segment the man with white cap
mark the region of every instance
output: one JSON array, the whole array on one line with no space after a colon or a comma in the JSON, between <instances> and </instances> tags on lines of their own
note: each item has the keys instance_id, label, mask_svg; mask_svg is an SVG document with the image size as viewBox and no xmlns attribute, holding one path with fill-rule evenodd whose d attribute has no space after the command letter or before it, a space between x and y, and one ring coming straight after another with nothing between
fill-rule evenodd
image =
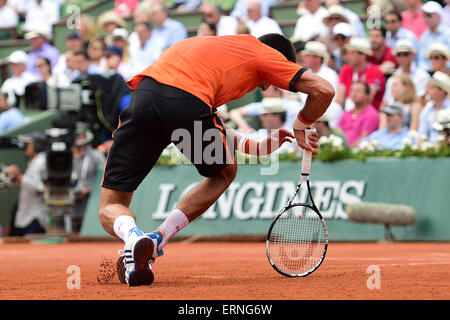
<instances>
[{"instance_id":1,"label":"man with white cap","mask_svg":"<svg viewBox=\"0 0 450 320\"><path fill-rule=\"evenodd\" d=\"M383 106L392 104L394 101L391 91L393 76L404 73L409 74L416 91L416 96L420 99L424 99L426 92L426 87L430 77L429 73L423 69L417 66L415 62L416 50L412 42L408 39L401 39L397 41L393 51L399 64L399 66L392 76L387 80L386 84L385 93L383 99Z\"/></svg>"},{"instance_id":2,"label":"man with white cap","mask_svg":"<svg viewBox=\"0 0 450 320\"><path fill-rule=\"evenodd\" d=\"M343 7L343 10L346 17L349 21L349 25L351 26L352 34L354 36L365 38L366 34L364 26L360 19L359 15L350 9L343 6L343 2L345 1L339 0L326 0L325 3L326 8L330 10L332 6L337 5L339 5Z\"/></svg>"},{"instance_id":3,"label":"man with white cap","mask_svg":"<svg viewBox=\"0 0 450 320\"><path fill-rule=\"evenodd\" d=\"M353 83L357 81L362 81L366 83L370 86L370 97L369 102L378 110L384 94L385 77L378 66L372 64L368 61L368 57L372 54L369 40L361 38L352 37L350 41L346 46L347 52L347 64L342 67L339 73L339 79L338 90L336 96L337 103L344 106L346 110L351 110L354 105L349 97L350 97L350 89Z\"/></svg>"},{"instance_id":4,"label":"man with white cap","mask_svg":"<svg viewBox=\"0 0 450 320\"><path fill-rule=\"evenodd\" d=\"M31 46L31 50L28 54L28 58L27 69L35 75L38 76L40 75L36 67L36 63L38 58L46 58L50 61L52 68L56 66L58 62L60 54L58 49L50 44L48 41L51 35L45 31L46 30L41 28L37 28L31 31L30 31L25 34L25 39L30 40Z\"/></svg>"},{"instance_id":5,"label":"man with white cap","mask_svg":"<svg viewBox=\"0 0 450 320\"><path fill-rule=\"evenodd\" d=\"M329 81L336 93L339 79L338 74L333 70L327 66L327 62L329 55L325 44L317 41L308 41L302 53L303 66L309 69L314 74ZM330 126L331 127L335 128L343 111L341 106L334 99L325 113L327 115ZM306 102L307 95L301 92L301 100Z\"/></svg>"},{"instance_id":6,"label":"man with white cap","mask_svg":"<svg viewBox=\"0 0 450 320\"><path fill-rule=\"evenodd\" d=\"M403 142L405 138L409 138L409 132L408 128L403 124L404 114L404 110L402 104L393 104L385 107L380 110L380 112L386 115L386 127L382 129L377 130L361 140L359 145L364 142L375 143L379 144L384 149L398 150L403 148Z\"/></svg>"},{"instance_id":7,"label":"man with white cap","mask_svg":"<svg viewBox=\"0 0 450 320\"><path fill-rule=\"evenodd\" d=\"M446 145L450 145L450 109L445 109L447 110L440 110L437 115L437 119L433 124L433 129L439 132L441 134L440 135L444 136L445 141L444 139Z\"/></svg>"},{"instance_id":8,"label":"man with white cap","mask_svg":"<svg viewBox=\"0 0 450 320\"><path fill-rule=\"evenodd\" d=\"M421 50L419 56L419 65L423 68L428 71L431 69L430 63L425 54L430 50L432 44L436 42L440 42L446 44L444 45L450 46L450 28L441 22L441 15L443 11L442 6L438 3L434 1L429 1L423 5L421 10L424 12L425 21L429 29L423 33L421 37L419 42Z\"/></svg>"},{"instance_id":9,"label":"man with white cap","mask_svg":"<svg viewBox=\"0 0 450 320\"><path fill-rule=\"evenodd\" d=\"M439 135L439 132L433 129L433 124L437 118L437 113L441 110L445 110L450 109L450 101L448 97L450 90L450 78L447 74L437 71L433 75L428 84L427 90L427 94L430 100L420 113L418 133L427 136L430 142L436 142Z\"/></svg>"},{"instance_id":10,"label":"man with white cap","mask_svg":"<svg viewBox=\"0 0 450 320\"><path fill-rule=\"evenodd\" d=\"M430 72L433 73L439 71L449 74L449 70L447 66L449 59L450 55L448 47L444 43L436 42L431 45L429 50L426 55L430 62L431 68Z\"/></svg>"},{"instance_id":11,"label":"man with white cap","mask_svg":"<svg viewBox=\"0 0 450 320\"><path fill-rule=\"evenodd\" d=\"M334 64L334 68L338 73L342 67L345 63L345 57L346 51L345 47L349 42L352 35L352 31L350 25L346 23L338 23L333 29L333 39L337 47L332 51L332 57Z\"/></svg>"},{"instance_id":12,"label":"man with white cap","mask_svg":"<svg viewBox=\"0 0 450 320\"><path fill-rule=\"evenodd\" d=\"M19 50L13 52L6 60L9 64L11 72L11 77L5 80L0 90L2 92L13 92L19 97L24 95L25 91L25 87L32 82L37 81L39 78L27 70L28 55L23 51Z\"/></svg>"}]
</instances>

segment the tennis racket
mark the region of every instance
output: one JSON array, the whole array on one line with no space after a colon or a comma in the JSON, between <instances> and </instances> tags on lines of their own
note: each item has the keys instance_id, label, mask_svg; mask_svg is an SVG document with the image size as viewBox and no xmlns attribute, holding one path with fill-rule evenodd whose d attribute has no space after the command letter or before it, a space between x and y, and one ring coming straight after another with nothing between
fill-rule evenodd
<instances>
[{"instance_id":1,"label":"tennis racket","mask_svg":"<svg viewBox=\"0 0 450 320\"><path fill-rule=\"evenodd\" d=\"M317 270L323 261L327 252L328 240L328 234L326 224L321 214L315 204L312 196L309 179L310 168L312 156L312 152L304 150L302 158L302 166L300 180L297 186L295 193L290 199L285 207L275 218L268 231L266 239L266 252L269 262L276 271L285 276L292 277L303 277L308 275ZM306 184L311 204L301 203L293 203L304 180L306 180ZM308 134L315 128L307 128L305 131L305 141L308 142Z\"/></svg>"}]
</instances>

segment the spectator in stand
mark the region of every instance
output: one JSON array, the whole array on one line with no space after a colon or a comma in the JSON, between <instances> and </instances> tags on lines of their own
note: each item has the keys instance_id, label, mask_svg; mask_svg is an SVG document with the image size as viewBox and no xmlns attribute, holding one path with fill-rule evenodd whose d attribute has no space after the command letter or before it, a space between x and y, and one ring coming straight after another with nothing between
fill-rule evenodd
<instances>
[{"instance_id":1,"label":"spectator in stand","mask_svg":"<svg viewBox=\"0 0 450 320\"><path fill-rule=\"evenodd\" d=\"M404 125L404 110L402 105L397 104L393 104L385 107L379 111L386 116L386 127L378 130L372 133L368 136L362 139L359 144L359 147L362 147L365 142L378 145L383 149L398 150L403 149L404 145L404 139L410 138L409 135L409 131L408 127Z\"/></svg>"},{"instance_id":2,"label":"spectator in stand","mask_svg":"<svg viewBox=\"0 0 450 320\"><path fill-rule=\"evenodd\" d=\"M97 24L102 31L107 33L104 37L104 41L107 47L113 45L113 37L112 32L117 28L125 28L126 24L125 20L121 17L113 10L110 10L103 13L98 17Z\"/></svg>"},{"instance_id":3,"label":"spectator in stand","mask_svg":"<svg viewBox=\"0 0 450 320\"><path fill-rule=\"evenodd\" d=\"M48 87L57 88L62 88L70 86L70 81L64 74L60 74L56 75L52 74L52 70L50 62L46 57L42 57L37 59L36 64L36 68L40 74L40 81L45 82Z\"/></svg>"},{"instance_id":4,"label":"spectator in stand","mask_svg":"<svg viewBox=\"0 0 450 320\"><path fill-rule=\"evenodd\" d=\"M395 56L392 52L392 48L387 46L386 45L386 30L383 26L379 28L374 28L369 31L369 39L371 46L372 55L368 59L369 63L379 66L384 75L390 75L395 71L398 66L398 63Z\"/></svg>"},{"instance_id":5,"label":"spectator in stand","mask_svg":"<svg viewBox=\"0 0 450 320\"><path fill-rule=\"evenodd\" d=\"M143 70L153 63L159 58L161 54L163 49L164 43L159 43L156 39L152 37L152 26L148 23L140 22L135 24L134 30L137 36L137 41L130 42L130 62L135 74Z\"/></svg>"},{"instance_id":6,"label":"spectator in stand","mask_svg":"<svg viewBox=\"0 0 450 320\"><path fill-rule=\"evenodd\" d=\"M198 36L216 36L217 34L216 24L209 22L202 22L199 27L197 33Z\"/></svg>"},{"instance_id":7,"label":"spectator in stand","mask_svg":"<svg viewBox=\"0 0 450 320\"><path fill-rule=\"evenodd\" d=\"M248 2L253 1L251 0L237 0L233 9L231 13L229 15L238 19L243 19L247 14L247 10ZM265 16L269 16L270 12L270 7L276 3L276 0L260 0L262 10L262 14Z\"/></svg>"},{"instance_id":8,"label":"spectator in stand","mask_svg":"<svg viewBox=\"0 0 450 320\"><path fill-rule=\"evenodd\" d=\"M397 41L393 52L399 64L398 68L386 83L385 94L383 98L383 106L385 106L393 103L394 101L391 90L393 76L404 74L409 75L414 85L415 92L422 106L425 104L426 87L430 77L429 73L417 66L415 62L416 50L413 43L407 39L401 39Z\"/></svg>"},{"instance_id":9,"label":"spectator in stand","mask_svg":"<svg viewBox=\"0 0 450 320\"><path fill-rule=\"evenodd\" d=\"M294 47L296 54L296 63L303 66L303 60L302 62L303 57L302 54L301 54L305 47L305 42L301 40L299 40L295 38L292 38L290 39Z\"/></svg>"},{"instance_id":10,"label":"spectator in stand","mask_svg":"<svg viewBox=\"0 0 450 320\"><path fill-rule=\"evenodd\" d=\"M445 145L450 146L450 109L445 109L447 110L440 110L437 115L437 119L433 125L433 129L439 132L440 135L444 137L444 141ZM437 140L439 141L439 137Z\"/></svg>"},{"instance_id":11,"label":"spectator in stand","mask_svg":"<svg viewBox=\"0 0 450 320\"><path fill-rule=\"evenodd\" d=\"M202 0L175 0L175 1L174 5L169 9L176 9L177 12L186 13L194 11L201 7L202 3Z\"/></svg>"},{"instance_id":12,"label":"spectator in stand","mask_svg":"<svg viewBox=\"0 0 450 320\"><path fill-rule=\"evenodd\" d=\"M328 14L328 10L321 5L321 0L304 0L300 3L304 5L304 12L298 20L297 20L293 35L293 37L297 38L300 40L305 41L313 40L318 37L325 37L328 31L327 28L323 22L323 20Z\"/></svg>"},{"instance_id":13,"label":"spectator in stand","mask_svg":"<svg viewBox=\"0 0 450 320\"><path fill-rule=\"evenodd\" d=\"M333 31L335 26L340 23L344 23L348 24L350 20L346 17L345 12L343 7L339 5L332 5L328 10L328 15L323 19L323 23L327 26L327 35L319 38L319 41L325 43L327 47L330 52L334 51L336 48L336 44L333 40L334 34L333 36Z\"/></svg>"},{"instance_id":14,"label":"spectator in stand","mask_svg":"<svg viewBox=\"0 0 450 320\"><path fill-rule=\"evenodd\" d=\"M251 35L257 38L266 34L273 33L283 34L283 33L278 23L274 20L262 14L262 9L261 4L259 0L252 0L248 2L247 9L247 19L246 24L250 31Z\"/></svg>"},{"instance_id":15,"label":"spectator in stand","mask_svg":"<svg viewBox=\"0 0 450 320\"><path fill-rule=\"evenodd\" d=\"M136 9L139 3L139 0L115 0L115 13L121 17L124 18L128 18L132 17L133 13Z\"/></svg>"},{"instance_id":16,"label":"spectator in stand","mask_svg":"<svg viewBox=\"0 0 450 320\"><path fill-rule=\"evenodd\" d=\"M325 44L317 41L308 41L302 53L303 66L316 75L329 81L336 93L339 79L338 74L333 70L327 66L327 62L329 55ZM343 111L342 106L340 105L333 99L325 114L331 127L335 128ZM301 101L306 101L308 94L300 93L301 97Z\"/></svg>"},{"instance_id":17,"label":"spectator in stand","mask_svg":"<svg viewBox=\"0 0 450 320\"><path fill-rule=\"evenodd\" d=\"M211 23L216 25L217 31L217 36L226 35L232 35L237 34L238 20L234 17L225 15L220 7L214 4L210 3L203 3L201 7L201 11L202 11L205 22Z\"/></svg>"},{"instance_id":18,"label":"spectator in stand","mask_svg":"<svg viewBox=\"0 0 450 320\"><path fill-rule=\"evenodd\" d=\"M316 121L313 125L313 126L316 130L319 136L319 143L321 143L320 138L323 137L332 138L333 140L333 136L337 138L342 140L342 147L346 150L350 150L351 148L344 133L343 133L341 129L337 128L334 128L330 127L329 123L328 118L325 114L323 116L316 120Z\"/></svg>"},{"instance_id":19,"label":"spectator in stand","mask_svg":"<svg viewBox=\"0 0 450 320\"><path fill-rule=\"evenodd\" d=\"M262 102L254 102L247 105L229 111L229 115L231 120L237 125L239 131L243 133L253 132L256 129L249 125L245 119L247 117L260 117L263 106ZM302 108L298 100L291 99L283 97L283 92L278 88L272 85L268 89L262 92L263 99L268 99L272 98L281 99L282 105L286 110L287 114L286 128L292 130L292 124L299 111Z\"/></svg>"},{"instance_id":20,"label":"spectator in stand","mask_svg":"<svg viewBox=\"0 0 450 320\"><path fill-rule=\"evenodd\" d=\"M437 42L432 44L429 50L426 55L430 62L431 66L430 74L432 74L437 71L440 71L449 74L450 70L447 66L448 61L450 56L448 46L442 43Z\"/></svg>"},{"instance_id":21,"label":"spectator in stand","mask_svg":"<svg viewBox=\"0 0 450 320\"><path fill-rule=\"evenodd\" d=\"M97 32L97 28L96 23L93 17L90 16L85 14L81 14L79 22L80 22L80 27L78 31L80 35L81 39L83 43L83 50L87 50L88 44L89 46L89 41L96 36Z\"/></svg>"},{"instance_id":22,"label":"spectator in stand","mask_svg":"<svg viewBox=\"0 0 450 320\"><path fill-rule=\"evenodd\" d=\"M27 54L23 51L18 50L13 52L7 59L8 65L9 63L11 73L11 77L7 78L3 83L0 89L1 92L7 92L9 95L12 91L18 97L22 97L25 92L25 87L29 84L38 80L38 76L34 75L34 74L27 70L28 58Z\"/></svg>"},{"instance_id":23,"label":"spectator in stand","mask_svg":"<svg viewBox=\"0 0 450 320\"><path fill-rule=\"evenodd\" d=\"M16 99L15 95L13 91L9 92L10 93L4 92L0 92L0 135L6 131L14 128L23 124L25 120L24 116L18 108L16 108Z\"/></svg>"},{"instance_id":24,"label":"spectator in stand","mask_svg":"<svg viewBox=\"0 0 450 320\"><path fill-rule=\"evenodd\" d=\"M23 31L27 32L35 30L42 30L48 35L52 35L52 30L53 24L57 23L60 18L59 5L54 2L50 0L28 0L26 7L26 15L25 22L23 26Z\"/></svg>"},{"instance_id":25,"label":"spectator in stand","mask_svg":"<svg viewBox=\"0 0 450 320\"><path fill-rule=\"evenodd\" d=\"M187 31L183 24L173 19L169 18L169 12L167 7L161 4L153 4L151 11L151 20L155 27L152 33L152 37L158 42L162 42L162 50L164 50L176 43L186 38L187 38Z\"/></svg>"},{"instance_id":26,"label":"spectator in stand","mask_svg":"<svg viewBox=\"0 0 450 320\"><path fill-rule=\"evenodd\" d=\"M361 38L352 37L348 44L346 45L347 53L346 59L348 63L342 67L339 73L339 80L338 89L336 95L336 102L343 106L347 110L352 109L354 105L350 97L350 92L353 82L359 80L367 83L370 87L369 102L377 109L379 108L384 94L385 77L379 67L369 62L368 57L372 54L369 40Z\"/></svg>"},{"instance_id":27,"label":"spectator in stand","mask_svg":"<svg viewBox=\"0 0 450 320\"><path fill-rule=\"evenodd\" d=\"M19 236L23 236L29 234L45 233L47 222L47 210L44 199L44 187L43 180L46 161L45 151L46 141L46 136L40 132L34 132L23 136L19 136L19 140L25 142L24 155L29 161L24 175L15 163L7 167L7 171L12 180L15 187L20 188L18 206L14 221L14 230L10 235Z\"/></svg>"},{"instance_id":28,"label":"spectator in stand","mask_svg":"<svg viewBox=\"0 0 450 320\"><path fill-rule=\"evenodd\" d=\"M27 0L7 0L8 5L11 7L18 16L19 17L19 21L24 21L26 16L26 8Z\"/></svg>"},{"instance_id":29,"label":"spectator in stand","mask_svg":"<svg viewBox=\"0 0 450 320\"><path fill-rule=\"evenodd\" d=\"M432 44L438 42L443 43L448 46L450 46L450 30L447 26L442 23L440 17L443 11L442 6L438 3L433 1L426 2L422 8L422 10L424 13L426 23L430 30L426 30L422 35L419 42L420 46L419 64L424 70L431 71L431 66L430 61L427 59L426 54L431 48Z\"/></svg>"},{"instance_id":30,"label":"spectator in stand","mask_svg":"<svg viewBox=\"0 0 450 320\"><path fill-rule=\"evenodd\" d=\"M65 41L67 51L59 56L57 65L53 68L52 73L56 75L60 75L61 74L65 76L70 80L74 79L75 74L72 74L73 70L72 67L68 61L69 57L73 57L73 52L82 50L84 49L84 45L80 35L78 32L71 32L66 38L66 43Z\"/></svg>"},{"instance_id":31,"label":"spectator in stand","mask_svg":"<svg viewBox=\"0 0 450 320\"><path fill-rule=\"evenodd\" d=\"M112 46L107 48L105 52L106 66L106 71L115 71L123 77L125 81L128 81L134 74L133 70L130 65L122 60L123 53L121 49L114 46Z\"/></svg>"},{"instance_id":32,"label":"spectator in stand","mask_svg":"<svg viewBox=\"0 0 450 320\"><path fill-rule=\"evenodd\" d=\"M87 51L90 60L92 65L96 66L98 69L102 71L102 72L106 70L106 60L104 56L106 45L104 39L101 37L96 37L92 39L91 39L88 46Z\"/></svg>"},{"instance_id":33,"label":"spectator in stand","mask_svg":"<svg viewBox=\"0 0 450 320\"><path fill-rule=\"evenodd\" d=\"M7 2L6 0L0 0L0 28L13 28L17 26L19 21L19 16L14 10Z\"/></svg>"},{"instance_id":34,"label":"spectator in stand","mask_svg":"<svg viewBox=\"0 0 450 320\"><path fill-rule=\"evenodd\" d=\"M418 133L427 137L429 142L436 142L440 133L433 128L433 124L437 119L437 113L441 110L446 110L450 109L450 101L448 97L450 90L450 78L447 74L437 71L433 75L429 82L427 89L427 94L429 98L429 102L427 104L422 110L420 114Z\"/></svg>"},{"instance_id":35,"label":"spectator in stand","mask_svg":"<svg viewBox=\"0 0 450 320\"><path fill-rule=\"evenodd\" d=\"M387 13L384 17L386 30L387 30L386 35L386 45L391 48L395 48L395 43L400 39L407 39L411 41L417 53L419 49L418 40L415 34L411 31L406 29L407 28L402 27L402 15L396 11L392 11Z\"/></svg>"},{"instance_id":36,"label":"spectator in stand","mask_svg":"<svg viewBox=\"0 0 450 320\"><path fill-rule=\"evenodd\" d=\"M129 63L130 57L129 49L128 32L126 29L122 28L116 28L113 32L112 34L113 38L113 46L117 47L121 49L123 54L122 59L123 62Z\"/></svg>"},{"instance_id":37,"label":"spectator in stand","mask_svg":"<svg viewBox=\"0 0 450 320\"><path fill-rule=\"evenodd\" d=\"M346 64L346 46L349 42L351 38L351 28L349 24L345 23L338 23L333 29L333 40L335 43L335 48L332 52L331 58L328 63L329 66L337 72L339 72L344 64Z\"/></svg>"},{"instance_id":38,"label":"spectator in stand","mask_svg":"<svg viewBox=\"0 0 450 320\"><path fill-rule=\"evenodd\" d=\"M94 64L91 62L88 53L85 51L76 51L78 52L74 52L74 68L78 73L78 77L86 77L87 75L94 74L102 74L103 70L99 68Z\"/></svg>"},{"instance_id":39,"label":"spectator in stand","mask_svg":"<svg viewBox=\"0 0 450 320\"><path fill-rule=\"evenodd\" d=\"M350 96L354 104L354 109L344 112L339 121L338 126L344 133L351 147L354 148L359 144L360 140L377 130L379 122L379 114L376 108L371 103L372 90L367 83L359 80L355 82L351 85Z\"/></svg>"},{"instance_id":40,"label":"spectator in stand","mask_svg":"<svg viewBox=\"0 0 450 320\"><path fill-rule=\"evenodd\" d=\"M365 38L366 34L364 26L358 14L354 12L350 9L343 6L343 1L339 0L326 0L325 3L326 8L330 9L332 5L339 5L343 7L344 7L344 13L346 17L349 21L350 27L351 25L352 35L355 36Z\"/></svg>"},{"instance_id":41,"label":"spectator in stand","mask_svg":"<svg viewBox=\"0 0 450 320\"><path fill-rule=\"evenodd\" d=\"M425 22L425 18L422 9L423 4L422 0L404 0L407 6L407 10L402 13L402 27L414 33L417 39L420 39L421 35L429 28Z\"/></svg>"},{"instance_id":42,"label":"spectator in stand","mask_svg":"<svg viewBox=\"0 0 450 320\"><path fill-rule=\"evenodd\" d=\"M31 44L31 50L28 54L28 60L27 69L36 76L38 77L39 73L36 67L36 62L38 58L43 57L47 58L51 63L52 68L56 66L58 62L60 54L57 48L51 45L48 41L49 35L40 29L36 29L25 34L25 39L29 39Z\"/></svg>"}]
</instances>

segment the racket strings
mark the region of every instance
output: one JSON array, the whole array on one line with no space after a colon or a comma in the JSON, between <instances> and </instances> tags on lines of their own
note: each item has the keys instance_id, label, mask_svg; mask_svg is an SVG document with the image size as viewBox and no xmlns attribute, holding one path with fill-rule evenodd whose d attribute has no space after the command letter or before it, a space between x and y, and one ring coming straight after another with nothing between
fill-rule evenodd
<instances>
[{"instance_id":1,"label":"racket strings","mask_svg":"<svg viewBox=\"0 0 450 320\"><path fill-rule=\"evenodd\" d=\"M326 237L323 225L321 220L314 211L305 206L296 206L284 212L274 225L269 240L270 244L270 255L273 262L278 268L286 273L295 275L308 273L310 271L315 269L320 263L323 258L323 253L325 249Z\"/></svg>"}]
</instances>

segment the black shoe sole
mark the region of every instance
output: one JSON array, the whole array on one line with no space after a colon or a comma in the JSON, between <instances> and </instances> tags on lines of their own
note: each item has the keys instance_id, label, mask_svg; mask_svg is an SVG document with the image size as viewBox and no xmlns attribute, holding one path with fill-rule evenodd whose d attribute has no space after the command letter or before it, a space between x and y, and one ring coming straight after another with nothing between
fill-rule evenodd
<instances>
[{"instance_id":1,"label":"black shoe sole","mask_svg":"<svg viewBox=\"0 0 450 320\"><path fill-rule=\"evenodd\" d=\"M125 257L124 256L120 256L117 261L116 264L116 270L119 280L122 284L126 284L125 273L126 269L125 271L124 261Z\"/></svg>"},{"instance_id":2,"label":"black shoe sole","mask_svg":"<svg viewBox=\"0 0 450 320\"><path fill-rule=\"evenodd\" d=\"M128 281L128 286L150 285L154 282L154 275L148 264L152 257L154 246L153 240L149 238L141 238L136 244L134 250L134 259L136 266L136 270L130 274Z\"/></svg>"}]
</instances>

